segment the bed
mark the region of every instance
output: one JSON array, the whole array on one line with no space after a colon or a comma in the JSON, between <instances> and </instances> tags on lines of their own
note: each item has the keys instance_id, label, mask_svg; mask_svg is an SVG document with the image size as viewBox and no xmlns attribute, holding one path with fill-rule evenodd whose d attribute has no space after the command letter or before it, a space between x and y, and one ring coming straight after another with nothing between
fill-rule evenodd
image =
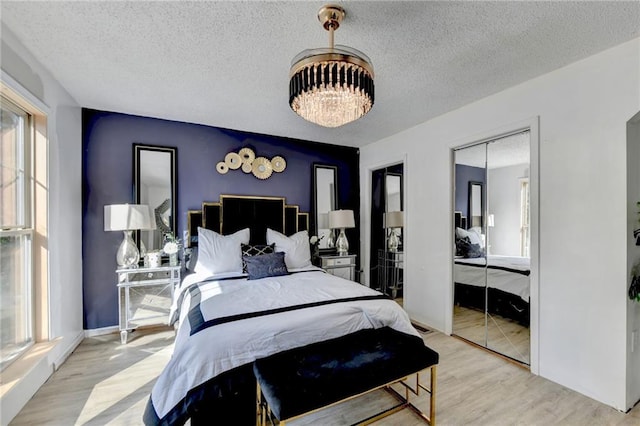
<instances>
[{"instance_id":1,"label":"bed","mask_svg":"<svg viewBox=\"0 0 640 426\"><path fill-rule=\"evenodd\" d=\"M513 256L485 255L481 237L473 237L474 231L456 228L456 255L454 261L454 301L457 305L485 311L485 305L488 312L516 321L522 325L528 327L530 319L530 258Z\"/></svg>"},{"instance_id":2,"label":"bed","mask_svg":"<svg viewBox=\"0 0 640 426\"><path fill-rule=\"evenodd\" d=\"M219 205L213 205L219 211L219 224L215 214L202 210L199 217L189 219L190 244L198 247L198 259L193 268L194 272L186 276L174 295L171 318L177 325L174 354L155 384L145 410L144 421L147 425L192 423L255 424L255 379L252 372L252 361L295 348L352 334L361 330L388 327L411 336L420 337L404 310L386 296L372 289L327 273L311 264L307 229L298 229L308 223L292 214L287 215L284 199L273 202L274 197L251 197L221 196ZM209 228L219 229L220 233L198 226L196 236L192 224L209 222ZM237 245L243 248L231 255ZM286 231L287 216L291 227ZM257 248L252 256L250 248ZM296 215L305 214L295 210Z\"/></svg>"}]
</instances>

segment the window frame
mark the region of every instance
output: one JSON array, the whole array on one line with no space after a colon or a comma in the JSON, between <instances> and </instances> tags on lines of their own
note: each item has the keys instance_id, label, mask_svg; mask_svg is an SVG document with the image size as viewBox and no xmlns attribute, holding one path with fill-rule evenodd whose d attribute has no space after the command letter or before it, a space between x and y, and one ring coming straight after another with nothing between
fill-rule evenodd
<instances>
[{"instance_id":1,"label":"window frame","mask_svg":"<svg viewBox=\"0 0 640 426\"><path fill-rule=\"evenodd\" d=\"M27 300L24 306L28 311L22 319L26 322L25 330L28 330L24 345L7 359L0 359L0 371L3 371L27 352L36 342L36 310L34 278L34 243L35 231L33 226L34 222L33 198L34 172L33 142L35 138L35 121L32 113L25 108L20 106L4 93L0 94L2 108L22 116L23 120L21 124L19 147L17 153L16 167L22 174L20 193L16 198L16 219L13 225L0 224L0 238L5 237L16 238L25 237L23 251L23 281L20 285L20 290Z\"/></svg>"},{"instance_id":2,"label":"window frame","mask_svg":"<svg viewBox=\"0 0 640 426\"><path fill-rule=\"evenodd\" d=\"M50 243L49 208L51 189L49 183L49 117L51 117L51 108L19 82L3 70L0 70L0 94L31 115L31 136L29 157L31 168L30 173L31 181L29 201L30 201L30 226L33 231L31 241L31 269L33 302L32 319L34 334L34 345L3 370L3 375L21 377L27 375L31 368L33 360L43 356L44 352L52 349L52 333L50 289L50 263L51 247ZM13 386L8 386L0 393L0 397L10 391Z\"/></svg>"}]
</instances>

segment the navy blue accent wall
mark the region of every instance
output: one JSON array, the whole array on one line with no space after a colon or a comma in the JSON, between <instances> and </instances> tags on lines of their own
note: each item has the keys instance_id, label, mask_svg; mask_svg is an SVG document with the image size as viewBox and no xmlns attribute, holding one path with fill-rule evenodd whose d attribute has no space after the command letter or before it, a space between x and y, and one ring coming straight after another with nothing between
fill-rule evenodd
<instances>
[{"instance_id":1,"label":"navy blue accent wall","mask_svg":"<svg viewBox=\"0 0 640 426\"><path fill-rule=\"evenodd\" d=\"M309 212L312 221L312 163L320 163L338 166L339 208L354 210L357 228L346 231L354 254L359 250L359 153L358 149L212 127L123 114L83 109L83 271L84 329L92 329L118 325L117 281L115 255L122 238L122 232L104 232L103 205L134 202L133 190L132 147L133 143L177 147L178 214L177 219L178 237L182 239L183 231L186 227L186 211L192 209L199 209L203 201L218 201L219 194L285 196L288 204L298 204L302 212ZM229 152L235 152L244 147L250 147L260 156L270 158L278 154L286 159L287 167L283 173L274 173L268 180L260 180L239 170L232 170L223 176L216 171L216 165Z\"/></svg>"},{"instance_id":2,"label":"navy blue accent wall","mask_svg":"<svg viewBox=\"0 0 640 426\"><path fill-rule=\"evenodd\" d=\"M455 164L455 211L462 211L462 215L468 218L468 191L470 181L486 183L485 170L484 168Z\"/></svg>"}]
</instances>

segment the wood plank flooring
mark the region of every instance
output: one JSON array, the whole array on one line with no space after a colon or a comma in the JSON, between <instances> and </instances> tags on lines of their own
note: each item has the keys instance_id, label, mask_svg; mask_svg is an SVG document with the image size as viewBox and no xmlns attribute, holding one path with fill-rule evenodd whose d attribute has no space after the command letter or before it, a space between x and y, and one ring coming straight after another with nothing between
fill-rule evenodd
<instances>
[{"instance_id":1,"label":"wood plank flooring","mask_svg":"<svg viewBox=\"0 0 640 426\"><path fill-rule=\"evenodd\" d=\"M637 405L631 412L625 414L542 378L532 375L526 370L489 353L454 338L435 332L424 335L425 343L440 354L437 390L437 425L640 425L640 409ZM171 355L174 332L166 327L135 331L127 345L120 345L118 333L86 339L35 395L10 425L140 425L145 405L154 382ZM384 391L378 391L358 399L324 410L291 423L291 425L341 425L350 424L393 402L392 398ZM405 410L380 421L378 425L422 425L411 411ZM426 411L428 406L427 396L420 396L415 403ZM424 374L424 382L428 381L428 374Z\"/></svg>"}]
</instances>

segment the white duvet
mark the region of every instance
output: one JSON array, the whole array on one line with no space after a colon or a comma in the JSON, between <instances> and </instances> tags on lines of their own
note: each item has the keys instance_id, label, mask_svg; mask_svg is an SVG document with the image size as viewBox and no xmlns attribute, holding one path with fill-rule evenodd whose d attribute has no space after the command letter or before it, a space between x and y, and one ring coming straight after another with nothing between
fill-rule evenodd
<instances>
[{"instance_id":1,"label":"white duvet","mask_svg":"<svg viewBox=\"0 0 640 426\"><path fill-rule=\"evenodd\" d=\"M528 303L530 296L530 279L528 275L496 268L503 268L512 269L518 271L530 271L530 258L508 256L490 255L486 258L463 258L455 259L454 266L454 282L457 283L484 287L485 283L489 287L498 289L511 294L517 295L524 301ZM484 266L486 262L490 267L486 269L478 266Z\"/></svg>"},{"instance_id":2,"label":"white duvet","mask_svg":"<svg viewBox=\"0 0 640 426\"><path fill-rule=\"evenodd\" d=\"M392 300L374 300L343 302L284 312L215 325L190 336L189 310L196 307L191 296L194 286L198 286L200 295L200 310L205 321L232 315L266 310L321 301L380 294L368 287L325 273L315 267L289 275L250 281L243 277L235 279L199 281L208 277L193 275L186 277L175 296L174 315L180 319L173 356L154 386L151 397L157 415L162 418L179 402L183 399L189 390L224 372L278 352L342 336L362 329L388 327L405 333L419 336L404 310Z\"/></svg>"}]
</instances>

